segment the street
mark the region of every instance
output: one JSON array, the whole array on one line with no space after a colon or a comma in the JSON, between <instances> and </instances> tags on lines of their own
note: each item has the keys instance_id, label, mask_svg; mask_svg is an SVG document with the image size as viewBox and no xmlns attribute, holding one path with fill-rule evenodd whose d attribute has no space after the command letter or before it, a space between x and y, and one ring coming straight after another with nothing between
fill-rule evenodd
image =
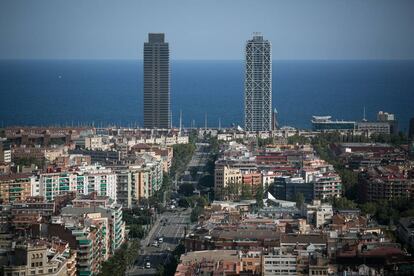
<instances>
[{"instance_id":1,"label":"street","mask_svg":"<svg viewBox=\"0 0 414 276\"><path fill-rule=\"evenodd\" d=\"M147 237L141 241L141 248L140 255L136 262L134 267L127 272L126 275L155 275L157 266L167 263L171 251L178 245L180 240L184 235L186 227L189 228L191 208L186 209L178 208L174 211L168 211L160 215L154 224ZM151 244L160 237L163 237L163 242L158 247ZM147 261L150 263L151 267L150 269L144 267Z\"/></svg>"},{"instance_id":2,"label":"street","mask_svg":"<svg viewBox=\"0 0 414 276\"><path fill-rule=\"evenodd\" d=\"M190 227L190 220L191 208L177 208L160 214L146 237L141 242L141 248L140 255L135 264L125 275L156 275L158 266L161 266L167 263L171 253L176 247L185 234L185 229ZM189 171L191 167L196 167L202 172L209 158L208 144L202 143L196 143L196 151L193 156L187 167L187 171ZM191 183L196 186L197 181L186 180L180 179L176 184L180 185L184 183ZM164 241L155 247L152 243L162 237ZM150 263L151 268L145 268L146 262Z\"/></svg>"}]
</instances>

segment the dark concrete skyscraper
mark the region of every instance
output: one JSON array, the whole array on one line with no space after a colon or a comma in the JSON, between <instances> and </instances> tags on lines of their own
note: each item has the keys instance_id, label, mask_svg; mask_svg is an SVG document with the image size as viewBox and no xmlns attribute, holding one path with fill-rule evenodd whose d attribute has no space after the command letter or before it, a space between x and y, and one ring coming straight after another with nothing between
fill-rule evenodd
<instances>
[{"instance_id":1,"label":"dark concrete skyscraper","mask_svg":"<svg viewBox=\"0 0 414 276\"><path fill-rule=\"evenodd\" d=\"M255 33L252 39L247 41L245 52L245 93L244 97L245 109L245 131L272 131L272 112L271 108L272 102L272 69L271 44L268 40L264 40L262 35L259 33Z\"/></svg>"},{"instance_id":2,"label":"dark concrete skyscraper","mask_svg":"<svg viewBox=\"0 0 414 276\"><path fill-rule=\"evenodd\" d=\"M149 33L148 38L148 42L144 42L144 128L170 128L170 75L169 52L169 46L167 42L165 42L163 33Z\"/></svg>"}]
</instances>

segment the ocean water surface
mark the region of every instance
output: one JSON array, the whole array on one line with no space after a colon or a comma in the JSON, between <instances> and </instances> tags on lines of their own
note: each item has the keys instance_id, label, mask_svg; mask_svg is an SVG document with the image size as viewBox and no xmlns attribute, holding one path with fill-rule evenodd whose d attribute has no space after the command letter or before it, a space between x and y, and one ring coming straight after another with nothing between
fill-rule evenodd
<instances>
[{"instance_id":1,"label":"ocean water surface","mask_svg":"<svg viewBox=\"0 0 414 276\"><path fill-rule=\"evenodd\" d=\"M142 125L143 74L142 61L136 60L2 60L0 64L0 122L1 126L14 125L74 125L90 123L98 126L112 124L128 126ZM361 120L365 106L368 119L374 119L379 110L395 113L399 121L401 130L407 130L409 117L414 117L414 61L273 61L273 105L277 110L280 124L309 129L311 115L330 115L338 119ZM243 61L171 61L171 100L174 125L178 125L179 110L182 110L184 126L189 126L193 120L196 126L203 126L206 113L209 126L217 126L220 117L222 126L229 126L233 124L243 124L243 94L244 66Z\"/></svg>"}]
</instances>

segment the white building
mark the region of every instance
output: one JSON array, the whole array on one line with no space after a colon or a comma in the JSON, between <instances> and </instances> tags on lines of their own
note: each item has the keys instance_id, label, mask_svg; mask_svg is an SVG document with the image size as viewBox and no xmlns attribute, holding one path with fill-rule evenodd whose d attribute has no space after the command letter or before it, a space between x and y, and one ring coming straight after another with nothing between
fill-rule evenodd
<instances>
[{"instance_id":1,"label":"white building","mask_svg":"<svg viewBox=\"0 0 414 276\"><path fill-rule=\"evenodd\" d=\"M96 136L91 136L85 137L85 148L89 150L108 150L111 148L112 144L108 142L109 137L107 136L98 136L94 135Z\"/></svg>"},{"instance_id":2,"label":"white building","mask_svg":"<svg viewBox=\"0 0 414 276\"><path fill-rule=\"evenodd\" d=\"M357 130L367 133L368 135L375 134L390 134L391 132L391 127L390 123L385 121L372 122L366 121L362 121L364 122L358 122L357 125Z\"/></svg>"},{"instance_id":3,"label":"white building","mask_svg":"<svg viewBox=\"0 0 414 276\"><path fill-rule=\"evenodd\" d=\"M331 204L327 203L323 203L319 200L315 200L310 204L306 204L306 205L303 211L307 219L307 223L311 224L318 228L329 222L332 218L333 214L333 209Z\"/></svg>"},{"instance_id":4,"label":"white building","mask_svg":"<svg viewBox=\"0 0 414 276\"><path fill-rule=\"evenodd\" d=\"M86 195L95 192L100 196L108 196L116 202L116 193L117 179L116 174L109 169L97 166L85 166L80 168L80 170L76 172L66 172L48 173L40 174L39 181L39 195L43 196L48 200L53 200L58 195L70 192L75 192Z\"/></svg>"},{"instance_id":5,"label":"white building","mask_svg":"<svg viewBox=\"0 0 414 276\"><path fill-rule=\"evenodd\" d=\"M286 248L276 247L269 252L263 255L263 274L261 275L268 276L278 276L278 275L282 276L297 275L296 263L296 256L290 253L288 253Z\"/></svg>"}]
</instances>

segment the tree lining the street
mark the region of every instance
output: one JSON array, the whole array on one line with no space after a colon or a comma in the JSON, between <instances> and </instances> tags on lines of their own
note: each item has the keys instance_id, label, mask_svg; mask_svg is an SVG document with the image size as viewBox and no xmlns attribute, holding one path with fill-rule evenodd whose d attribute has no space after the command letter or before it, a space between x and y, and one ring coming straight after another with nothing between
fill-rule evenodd
<instances>
[{"instance_id":1,"label":"tree lining the street","mask_svg":"<svg viewBox=\"0 0 414 276\"><path fill-rule=\"evenodd\" d=\"M123 276L127 270L132 266L139 255L140 244L138 238L130 241L123 244L115 253L115 254L102 264L102 266L99 276Z\"/></svg>"}]
</instances>

